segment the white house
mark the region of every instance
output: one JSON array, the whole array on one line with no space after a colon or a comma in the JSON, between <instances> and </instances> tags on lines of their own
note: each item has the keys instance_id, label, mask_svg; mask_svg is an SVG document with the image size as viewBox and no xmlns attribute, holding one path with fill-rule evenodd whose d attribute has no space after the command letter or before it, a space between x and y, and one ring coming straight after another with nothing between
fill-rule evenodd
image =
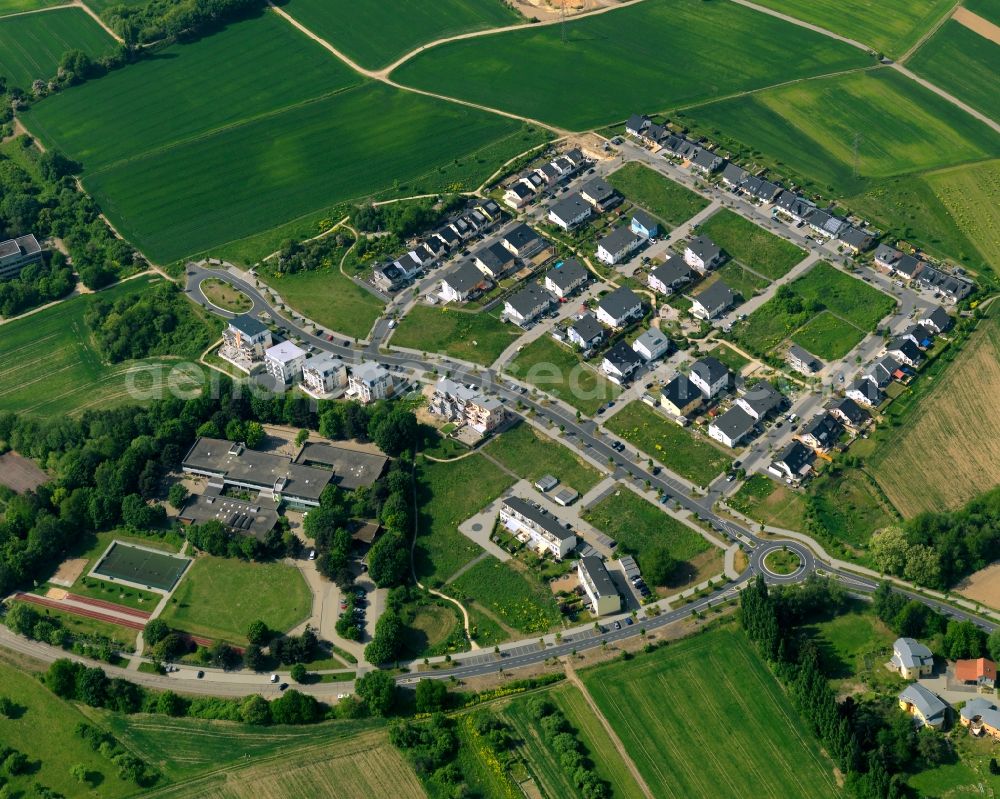
<instances>
[{"instance_id":1,"label":"white house","mask_svg":"<svg viewBox=\"0 0 1000 799\"><path fill-rule=\"evenodd\" d=\"M709 436L731 448L739 446L755 428L756 420L738 405L735 405L712 421L708 429Z\"/></svg>"},{"instance_id":2,"label":"white house","mask_svg":"<svg viewBox=\"0 0 1000 799\"><path fill-rule=\"evenodd\" d=\"M691 267L703 273L714 268L723 262L725 257L721 248L706 236L698 236L691 240L687 245L684 252L684 260Z\"/></svg>"},{"instance_id":3,"label":"white house","mask_svg":"<svg viewBox=\"0 0 1000 799\"><path fill-rule=\"evenodd\" d=\"M766 381L762 381L749 388L742 397L737 400L736 404L755 420L759 421L766 418L780 407L784 401L784 397L776 388Z\"/></svg>"},{"instance_id":4,"label":"white house","mask_svg":"<svg viewBox=\"0 0 1000 799\"><path fill-rule=\"evenodd\" d=\"M259 362L264 359L266 350L272 346L272 338L270 330L257 319L244 313L229 320L227 327L223 332L223 344L220 350L220 355L228 360L249 363Z\"/></svg>"},{"instance_id":5,"label":"white house","mask_svg":"<svg viewBox=\"0 0 1000 799\"><path fill-rule=\"evenodd\" d=\"M588 312L581 315L567 330L567 338L573 343L585 350L589 350L601 343L604 337L605 329L593 314Z\"/></svg>"},{"instance_id":6,"label":"white house","mask_svg":"<svg viewBox=\"0 0 1000 799\"><path fill-rule=\"evenodd\" d=\"M621 598L602 559L595 556L586 556L579 559L577 570L579 582L590 602L594 615L600 616L621 612Z\"/></svg>"},{"instance_id":7,"label":"white house","mask_svg":"<svg viewBox=\"0 0 1000 799\"><path fill-rule=\"evenodd\" d=\"M643 362L643 358L623 341L619 341L605 353L601 366L601 371L613 382L620 385L624 385Z\"/></svg>"},{"instance_id":8,"label":"white house","mask_svg":"<svg viewBox=\"0 0 1000 799\"><path fill-rule=\"evenodd\" d=\"M726 311L734 304L735 296L731 290L720 279L698 294L691 297L692 301L691 312L695 317L707 320L713 319Z\"/></svg>"},{"instance_id":9,"label":"white house","mask_svg":"<svg viewBox=\"0 0 1000 799\"><path fill-rule=\"evenodd\" d=\"M649 361L655 360L669 352L671 344L670 339L659 330L655 328L650 328L639 336L632 344L634 351L640 355L644 360Z\"/></svg>"},{"instance_id":10,"label":"white house","mask_svg":"<svg viewBox=\"0 0 1000 799\"><path fill-rule=\"evenodd\" d=\"M489 288L490 282L475 264L466 260L449 274L443 277L439 285L438 295L446 302L465 302L473 296Z\"/></svg>"},{"instance_id":11,"label":"white house","mask_svg":"<svg viewBox=\"0 0 1000 799\"><path fill-rule=\"evenodd\" d=\"M323 353L317 356L307 358L303 364L302 373L302 383L304 388L312 394L329 394L348 385L347 368L343 361L330 353Z\"/></svg>"},{"instance_id":12,"label":"white house","mask_svg":"<svg viewBox=\"0 0 1000 799\"><path fill-rule=\"evenodd\" d=\"M902 637L896 640L893 645L893 655L890 661L890 666L906 680L914 680L931 674L933 669L933 655L929 648L912 638Z\"/></svg>"},{"instance_id":13,"label":"white house","mask_svg":"<svg viewBox=\"0 0 1000 799\"><path fill-rule=\"evenodd\" d=\"M551 208L548 215L548 220L567 231L574 228L589 218L593 212L592 206L585 202L580 193L572 193Z\"/></svg>"},{"instance_id":14,"label":"white house","mask_svg":"<svg viewBox=\"0 0 1000 799\"><path fill-rule=\"evenodd\" d=\"M616 328L622 327L630 321L642 317L642 304L640 299L629 287L621 287L601 298L598 302L596 310L596 316L599 321L609 327Z\"/></svg>"},{"instance_id":15,"label":"white house","mask_svg":"<svg viewBox=\"0 0 1000 799\"><path fill-rule=\"evenodd\" d=\"M549 310L552 304L552 296L536 283L529 283L521 290L507 299L504 306L504 315L516 324L523 325L535 319L540 315Z\"/></svg>"},{"instance_id":16,"label":"white house","mask_svg":"<svg viewBox=\"0 0 1000 799\"><path fill-rule=\"evenodd\" d=\"M279 382L286 385L290 383L301 375L306 353L294 343L287 340L269 348L266 352L264 360L266 371Z\"/></svg>"},{"instance_id":17,"label":"white house","mask_svg":"<svg viewBox=\"0 0 1000 799\"><path fill-rule=\"evenodd\" d=\"M667 295L671 295L679 288L691 281L694 273L680 255L672 255L667 261L649 272L647 282L650 288L659 293Z\"/></svg>"},{"instance_id":18,"label":"white house","mask_svg":"<svg viewBox=\"0 0 1000 799\"><path fill-rule=\"evenodd\" d=\"M805 478L812 469L812 465L816 458L815 452L797 441L791 441L768 466L768 471L777 476L787 480L798 482Z\"/></svg>"},{"instance_id":19,"label":"white house","mask_svg":"<svg viewBox=\"0 0 1000 799\"><path fill-rule=\"evenodd\" d=\"M520 540L542 552L547 552L557 559L561 559L570 553L576 544L576 535L540 506L519 497L508 497L502 501L499 513L500 522Z\"/></svg>"},{"instance_id":20,"label":"white house","mask_svg":"<svg viewBox=\"0 0 1000 799\"><path fill-rule=\"evenodd\" d=\"M557 264L546 273L544 284L547 290L561 299L565 299L587 284L590 275L587 269L576 259L571 259Z\"/></svg>"},{"instance_id":21,"label":"white house","mask_svg":"<svg viewBox=\"0 0 1000 799\"><path fill-rule=\"evenodd\" d=\"M519 181L508 188L503 195L503 202L510 207L516 210L519 210L529 203L534 195L532 189Z\"/></svg>"},{"instance_id":22,"label":"white house","mask_svg":"<svg viewBox=\"0 0 1000 799\"><path fill-rule=\"evenodd\" d=\"M728 387L731 375L729 369L717 359L711 356L706 356L693 363L690 372L690 381L697 386L705 397L712 398Z\"/></svg>"},{"instance_id":23,"label":"white house","mask_svg":"<svg viewBox=\"0 0 1000 799\"><path fill-rule=\"evenodd\" d=\"M862 406L872 408L879 406L885 399L885 395L881 390L874 380L861 377L852 382L845 393L847 397L853 400Z\"/></svg>"},{"instance_id":24,"label":"white house","mask_svg":"<svg viewBox=\"0 0 1000 799\"><path fill-rule=\"evenodd\" d=\"M0 242L0 280L13 279L28 265L42 262L44 254L37 240L33 234L28 234L17 238Z\"/></svg>"},{"instance_id":25,"label":"white house","mask_svg":"<svg viewBox=\"0 0 1000 799\"><path fill-rule=\"evenodd\" d=\"M628 227L621 227L599 240L596 252L598 259L609 265L614 265L620 262L642 244L643 239Z\"/></svg>"},{"instance_id":26,"label":"white house","mask_svg":"<svg viewBox=\"0 0 1000 799\"><path fill-rule=\"evenodd\" d=\"M385 367L373 361L367 361L352 368L349 380L349 394L365 404L386 398L391 395L393 388L392 376Z\"/></svg>"}]
</instances>

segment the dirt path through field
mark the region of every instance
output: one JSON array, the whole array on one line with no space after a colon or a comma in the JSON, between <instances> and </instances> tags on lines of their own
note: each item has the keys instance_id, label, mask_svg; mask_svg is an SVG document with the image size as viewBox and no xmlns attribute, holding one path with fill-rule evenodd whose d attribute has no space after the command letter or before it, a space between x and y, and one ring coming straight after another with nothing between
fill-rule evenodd
<instances>
[{"instance_id":1,"label":"dirt path through field","mask_svg":"<svg viewBox=\"0 0 1000 799\"><path fill-rule=\"evenodd\" d=\"M954 12L953 17L956 21L973 31L999 45L1000 45L1000 26L997 25L965 8L960 6Z\"/></svg>"},{"instance_id":2,"label":"dirt path through field","mask_svg":"<svg viewBox=\"0 0 1000 799\"><path fill-rule=\"evenodd\" d=\"M610 740L635 781L647 799L655 799L654 795L636 766L630 754L607 719L600 710L584 684L579 678L570 661L566 660L564 664L566 674L568 679L581 693L593 713L605 730Z\"/></svg>"}]
</instances>

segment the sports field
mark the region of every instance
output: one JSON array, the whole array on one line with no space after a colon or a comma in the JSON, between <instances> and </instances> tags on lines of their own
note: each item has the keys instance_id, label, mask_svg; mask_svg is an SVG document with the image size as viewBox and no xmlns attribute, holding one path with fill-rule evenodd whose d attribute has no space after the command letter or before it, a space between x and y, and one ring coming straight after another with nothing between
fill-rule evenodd
<instances>
[{"instance_id":1,"label":"sports field","mask_svg":"<svg viewBox=\"0 0 1000 799\"><path fill-rule=\"evenodd\" d=\"M959 507L974 496L1000 482L1000 358L1000 306L993 305L988 319L983 320L977 330L926 394L918 398L903 416L904 424L890 428L885 438L881 437L869 462L869 470L898 510L907 517L923 511L935 511ZM919 382L912 390L919 390Z\"/></svg>"},{"instance_id":2,"label":"sports field","mask_svg":"<svg viewBox=\"0 0 1000 799\"><path fill-rule=\"evenodd\" d=\"M477 102L577 131L621 121L638 109L648 112L706 101L743 90L758 88L797 78L869 65L871 59L858 49L775 18L732 3L706 3L699 0L650 0L632 6L566 23L564 42L561 25L533 28L449 43L422 53L393 72L392 77L400 83ZM739 42L719 58L719 42Z\"/></svg>"},{"instance_id":3,"label":"sports field","mask_svg":"<svg viewBox=\"0 0 1000 799\"><path fill-rule=\"evenodd\" d=\"M37 79L48 81L55 77L62 55L69 50L80 50L95 58L114 46L116 42L88 15L79 8L67 8L0 19L0 77L6 78L9 83L26 91L30 90L32 82ZM7 10L7 2L0 5L0 15Z\"/></svg>"},{"instance_id":4,"label":"sports field","mask_svg":"<svg viewBox=\"0 0 1000 799\"><path fill-rule=\"evenodd\" d=\"M631 201L648 211L671 227L675 227L687 220L709 205L709 201L701 195L687 188L639 162L630 162L608 176L608 182Z\"/></svg>"},{"instance_id":5,"label":"sports field","mask_svg":"<svg viewBox=\"0 0 1000 799\"><path fill-rule=\"evenodd\" d=\"M118 228L155 261L164 262L204 251L319 212L347 199L475 188L502 162L544 140L540 132L511 119L365 82L275 14L266 14L191 44L175 45L138 64L43 101L27 115L24 123L48 145L57 147L84 164L83 181ZM188 88L182 95L174 90L179 84Z\"/></svg>"},{"instance_id":6,"label":"sports field","mask_svg":"<svg viewBox=\"0 0 1000 799\"><path fill-rule=\"evenodd\" d=\"M721 209L698 227L698 233L709 237L734 258L755 272L773 280L782 277L806 256L805 251L788 241L766 230L760 226L727 209Z\"/></svg>"},{"instance_id":7,"label":"sports field","mask_svg":"<svg viewBox=\"0 0 1000 799\"><path fill-rule=\"evenodd\" d=\"M995 120L1000 119L1000 94L995 87L1000 77L1000 45L984 37L958 22L949 19L907 62L908 68Z\"/></svg>"},{"instance_id":8,"label":"sports field","mask_svg":"<svg viewBox=\"0 0 1000 799\"><path fill-rule=\"evenodd\" d=\"M839 796L831 762L822 754L778 684L739 631L726 627L689 638L637 659L600 666L579 673L585 685L627 749L654 796L660 799L741 799L749 796L771 799Z\"/></svg>"},{"instance_id":9,"label":"sports field","mask_svg":"<svg viewBox=\"0 0 1000 799\"><path fill-rule=\"evenodd\" d=\"M471 31L517 24L526 20L500 0L436 0L432 3L407 0L289 0L283 7L291 16L363 67L372 68L383 67L421 45L438 39Z\"/></svg>"},{"instance_id":10,"label":"sports field","mask_svg":"<svg viewBox=\"0 0 1000 799\"><path fill-rule=\"evenodd\" d=\"M190 563L190 559L163 554L116 541L94 568L93 574L98 577L107 577L136 583L147 587L168 591L172 589Z\"/></svg>"},{"instance_id":11,"label":"sports field","mask_svg":"<svg viewBox=\"0 0 1000 799\"><path fill-rule=\"evenodd\" d=\"M949 0L838 0L760 0L761 4L848 37L891 56L900 56L950 10L953 3Z\"/></svg>"},{"instance_id":12,"label":"sports field","mask_svg":"<svg viewBox=\"0 0 1000 799\"><path fill-rule=\"evenodd\" d=\"M869 180L942 167L983 158L1000 153L1000 137L976 119L955 109L953 105L891 69L872 71L806 81L692 109L685 113L702 129L722 131L728 139L763 154L771 162L780 162L779 172L789 178L800 178L832 198L862 192ZM857 140L859 177L853 173L855 136Z\"/></svg>"},{"instance_id":13,"label":"sports field","mask_svg":"<svg viewBox=\"0 0 1000 799\"><path fill-rule=\"evenodd\" d=\"M89 295L66 301L42 312L4 325L0 337L0 409L52 416L76 413L87 409L147 401L162 396L177 360L169 358L158 358L110 365L103 363L84 322L85 312L93 301ZM139 277L102 292L98 296L111 301L131 292L142 292L160 278ZM190 372L176 384L189 391L204 381L204 370Z\"/></svg>"}]
</instances>

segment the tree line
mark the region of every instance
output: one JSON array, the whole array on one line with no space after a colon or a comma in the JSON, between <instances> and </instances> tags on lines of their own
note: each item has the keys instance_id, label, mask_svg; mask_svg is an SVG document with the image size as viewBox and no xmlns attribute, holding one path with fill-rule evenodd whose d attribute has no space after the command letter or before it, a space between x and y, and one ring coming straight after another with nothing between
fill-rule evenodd
<instances>
[{"instance_id":1,"label":"tree line","mask_svg":"<svg viewBox=\"0 0 1000 799\"><path fill-rule=\"evenodd\" d=\"M25 266L17 276L0 282L0 317L11 317L36 307L61 298L71 293L76 284L76 278L62 253L52 252L44 262Z\"/></svg>"},{"instance_id":2,"label":"tree line","mask_svg":"<svg viewBox=\"0 0 1000 799\"><path fill-rule=\"evenodd\" d=\"M210 33L230 22L245 18L261 11L267 6L265 0L150 0L144 4L125 4L113 5L107 9L104 15L109 24L122 38L128 48L168 40L190 40Z\"/></svg>"}]
</instances>

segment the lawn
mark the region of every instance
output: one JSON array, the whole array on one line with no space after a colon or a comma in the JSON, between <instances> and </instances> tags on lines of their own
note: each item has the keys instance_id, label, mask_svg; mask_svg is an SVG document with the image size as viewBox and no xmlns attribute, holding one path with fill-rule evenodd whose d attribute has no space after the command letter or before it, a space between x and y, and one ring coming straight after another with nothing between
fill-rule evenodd
<instances>
[{"instance_id":1,"label":"lawn","mask_svg":"<svg viewBox=\"0 0 1000 799\"><path fill-rule=\"evenodd\" d=\"M638 162L630 162L608 176L608 182L631 201L645 209L671 227L676 227L692 217L709 205L709 200L658 172Z\"/></svg>"},{"instance_id":2,"label":"lawn","mask_svg":"<svg viewBox=\"0 0 1000 799\"><path fill-rule=\"evenodd\" d=\"M1000 316L995 306L942 374L923 373L917 383L896 404L904 411L893 413L901 424L881 427L873 455L868 460L867 467L895 506L906 518L921 512L958 508L976 495L1000 482L1000 404L995 400L1000 394Z\"/></svg>"},{"instance_id":3,"label":"lawn","mask_svg":"<svg viewBox=\"0 0 1000 799\"><path fill-rule=\"evenodd\" d=\"M45 142L84 164L83 180L117 228L156 261L165 262L204 252L319 213L350 199L476 188L499 164L545 139L538 130L500 116L366 82L275 14L267 13L192 44L175 45L131 67L44 100L25 115L25 124Z\"/></svg>"},{"instance_id":4,"label":"lawn","mask_svg":"<svg viewBox=\"0 0 1000 799\"><path fill-rule=\"evenodd\" d=\"M445 588L446 592L465 602L473 601L485 607L507 625L524 634L543 634L559 622L561 615L551 590L531 574L516 560L506 563L489 556L464 573Z\"/></svg>"},{"instance_id":5,"label":"lawn","mask_svg":"<svg viewBox=\"0 0 1000 799\"><path fill-rule=\"evenodd\" d=\"M500 0L437 0L433 3L413 2L386 2L382 0L290 0L282 6L291 16L360 65L369 68L383 67L421 45L431 41L471 31L517 24L526 20Z\"/></svg>"},{"instance_id":6,"label":"lawn","mask_svg":"<svg viewBox=\"0 0 1000 799\"><path fill-rule=\"evenodd\" d=\"M0 409L56 417L95 408L147 401L159 398L164 392L168 379L184 390L200 385L204 379L204 370L193 371L186 377L172 369L177 359L162 357L141 361L105 364L96 349L84 320L85 313L93 302L93 294L66 301L39 313L4 325L0 341ZM143 292L160 278L140 277L103 291L97 296L110 301L129 294ZM202 315L214 332L218 324ZM198 353L177 353L190 358Z\"/></svg>"},{"instance_id":7,"label":"lawn","mask_svg":"<svg viewBox=\"0 0 1000 799\"><path fill-rule=\"evenodd\" d=\"M771 282L750 271L735 261L730 261L715 272L716 277L736 293L742 297L744 301L751 299L758 291L763 291ZM698 289L702 290L712 283L706 281L704 285Z\"/></svg>"},{"instance_id":8,"label":"lawn","mask_svg":"<svg viewBox=\"0 0 1000 799\"><path fill-rule=\"evenodd\" d=\"M890 655L896 635L882 622L875 617L870 605L856 600L852 610L810 625L804 629L819 647L821 660L825 674L835 680L855 680L876 670L883 671L883 664Z\"/></svg>"},{"instance_id":9,"label":"lawn","mask_svg":"<svg viewBox=\"0 0 1000 799\"><path fill-rule=\"evenodd\" d=\"M76 725L87 720L73 705L57 698L33 674L0 661L0 683L3 695L13 700L22 710L11 718L0 716L0 746L8 746L23 752L36 767L27 774L10 778L7 784L11 796L35 795L31 788L36 782L70 797L119 797L134 794L135 784L118 779L116 767L74 733ZM69 773L70 768L80 762L92 776L92 787L81 786Z\"/></svg>"},{"instance_id":10,"label":"lawn","mask_svg":"<svg viewBox=\"0 0 1000 799\"><path fill-rule=\"evenodd\" d=\"M805 519L806 507L803 495L760 474L754 474L746 480L736 493L726 500L731 507L744 514L767 525L795 531L804 531L806 527Z\"/></svg>"},{"instance_id":11,"label":"lawn","mask_svg":"<svg viewBox=\"0 0 1000 799\"><path fill-rule=\"evenodd\" d=\"M230 283L214 278L207 278L201 282L200 289L211 303L224 310L234 313L247 313L253 306L253 302L249 297Z\"/></svg>"},{"instance_id":12,"label":"lawn","mask_svg":"<svg viewBox=\"0 0 1000 799\"><path fill-rule=\"evenodd\" d=\"M430 353L438 353L487 366L493 363L512 342L516 340L521 329L505 323L492 313L482 312L468 312L446 308L436 308L419 304L413 307L400 322L391 339L392 345Z\"/></svg>"},{"instance_id":13,"label":"lawn","mask_svg":"<svg viewBox=\"0 0 1000 799\"><path fill-rule=\"evenodd\" d=\"M959 112L948 102L892 69L879 69L801 82L691 109L685 114L699 129L724 131L723 141L741 151L759 151L767 163L775 165L779 174L835 199L860 193L870 186L871 180L959 164L997 154L1000 136L973 117ZM854 175L854 145L856 137L859 174Z\"/></svg>"},{"instance_id":14,"label":"lawn","mask_svg":"<svg viewBox=\"0 0 1000 799\"><path fill-rule=\"evenodd\" d=\"M484 551L459 531L457 526L504 493L516 481L480 454L446 463L423 461L418 464L418 505L421 511L419 523L420 531L414 553L414 563L417 577L423 581L430 581L433 587L439 585L464 565Z\"/></svg>"},{"instance_id":15,"label":"lawn","mask_svg":"<svg viewBox=\"0 0 1000 799\"><path fill-rule=\"evenodd\" d=\"M621 395L621 388L607 380L593 367L582 362L574 351L547 336L542 336L529 344L505 367L508 373L571 405L587 416L592 416L604 403Z\"/></svg>"},{"instance_id":16,"label":"lawn","mask_svg":"<svg viewBox=\"0 0 1000 799\"><path fill-rule=\"evenodd\" d=\"M7 82L30 93L33 80L47 81L55 77L63 54L70 50L80 50L95 58L112 49L116 44L101 27L80 8L63 8L40 13L0 19L0 78L6 78ZM4 2L4 10L8 10L9 3Z\"/></svg>"},{"instance_id":17,"label":"lawn","mask_svg":"<svg viewBox=\"0 0 1000 799\"><path fill-rule=\"evenodd\" d=\"M533 483L544 475L551 474L560 480L560 487L569 486L584 494L600 481L604 475L573 453L571 449L539 433L525 421L504 432L485 447L485 452L504 464L507 468Z\"/></svg>"},{"instance_id":18,"label":"lawn","mask_svg":"<svg viewBox=\"0 0 1000 799\"><path fill-rule=\"evenodd\" d=\"M760 226L727 209L721 209L698 227L698 233L709 237L740 263L757 273L773 280L785 275L798 263L806 257L805 251L788 241L766 230Z\"/></svg>"},{"instance_id":19,"label":"lawn","mask_svg":"<svg viewBox=\"0 0 1000 799\"><path fill-rule=\"evenodd\" d=\"M651 0L628 7L555 26L539 27L449 43L424 52L393 72L393 79L404 84L484 104L574 130L585 130L622 120L639 109L648 112L692 104L793 79L869 65L872 59L857 49L767 15L729 3L706 3L695 0ZM724 58L717 57L719 40L741 43ZM683 53L683 57L664 60L664 53Z\"/></svg>"},{"instance_id":20,"label":"lawn","mask_svg":"<svg viewBox=\"0 0 1000 799\"><path fill-rule=\"evenodd\" d=\"M684 585L701 581L722 572L722 553L692 529L625 487L620 487L617 492L606 497L585 512L584 519L618 542L618 552L635 556L642 570L645 555L658 545L664 545L673 557L685 563L671 581L671 586Z\"/></svg>"},{"instance_id":21,"label":"lawn","mask_svg":"<svg viewBox=\"0 0 1000 799\"><path fill-rule=\"evenodd\" d=\"M834 542L854 548L866 548L872 532L898 522L891 506L881 497L878 489L872 485L868 478L857 469L829 469L813 481L808 491L813 506L818 527Z\"/></svg>"},{"instance_id":22,"label":"lawn","mask_svg":"<svg viewBox=\"0 0 1000 799\"><path fill-rule=\"evenodd\" d=\"M283 632L291 629L309 617L312 607L312 595L298 568L281 563L261 563L200 555L188 570L160 618L172 627L194 634L239 644L245 642L248 625L259 618L271 629Z\"/></svg>"},{"instance_id":23,"label":"lawn","mask_svg":"<svg viewBox=\"0 0 1000 799\"><path fill-rule=\"evenodd\" d=\"M356 338L366 338L384 309L382 301L339 271L339 258L335 258L333 265L327 268L280 275L268 275L264 278L289 306L325 328Z\"/></svg>"},{"instance_id":24,"label":"lawn","mask_svg":"<svg viewBox=\"0 0 1000 799\"><path fill-rule=\"evenodd\" d=\"M846 0L761 0L762 5L804 20L853 39L891 56L901 56L951 8L950 0Z\"/></svg>"},{"instance_id":25,"label":"lawn","mask_svg":"<svg viewBox=\"0 0 1000 799\"><path fill-rule=\"evenodd\" d=\"M839 796L831 762L821 753L818 744L806 729L774 677L753 651L741 632L725 627L693 637L631 661L608 664L581 672L582 680L629 753L655 797L662 799L720 799L751 796L765 798Z\"/></svg>"},{"instance_id":26,"label":"lawn","mask_svg":"<svg viewBox=\"0 0 1000 799\"><path fill-rule=\"evenodd\" d=\"M908 68L993 119L1000 119L1000 97L995 89L989 89L991 85L995 86L1000 70L1000 45L971 30L957 21L949 20L906 62Z\"/></svg>"},{"instance_id":27,"label":"lawn","mask_svg":"<svg viewBox=\"0 0 1000 799\"><path fill-rule=\"evenodd\" d=\"M793 334L792 341L824 360L835 360L843 357L863 339L865 332L852 324L825 310Z\"/></svg>"},{"instance_id":28,"label":"lawn","mask_svg":"<svg viewBox=\"0 0 1000 799\"><path fill-rule=\"evenodd\" d=\"M619 436L662 463L669 469L698 485L706 486L726 468L732 459L732 454L715 445L706 436L680 426L664 417L641 401L633 401L607 421L606 426Z\"/></svg>"},{"instance_id":29,"label":"lawn","mask_svg":"<svg viewBox=\"0 0 1000 799\"><path fill-rule=\"evenodd\" d=\"M710 350L708 354L714 357L725 365L733 372L738 373L751 361L732 348L723 344L719 344Z\"/></svg>"}]
</instances>

